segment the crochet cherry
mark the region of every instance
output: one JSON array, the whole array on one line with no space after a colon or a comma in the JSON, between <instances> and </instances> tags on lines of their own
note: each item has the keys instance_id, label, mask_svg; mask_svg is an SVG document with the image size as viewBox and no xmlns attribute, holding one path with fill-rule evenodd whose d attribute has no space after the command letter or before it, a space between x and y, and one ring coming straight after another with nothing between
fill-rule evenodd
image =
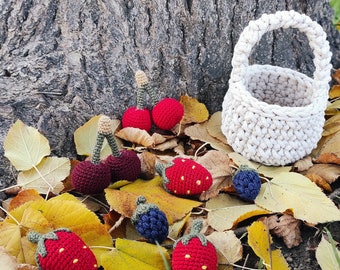
<instances>
[{"instance_id":1,"label":"crochet cherry","mask_svg":"<svg viewBox=\"0 0 340 270\"><path fill-rule=\"evenodd\" d=\"M148 241L152 243L161 243L167 238L168 234L168 227L169 229L168 221L165 214L155 205L150 203L146 203L146 198L143 196L139 196L136 201L137 207L131 219L132 223L136 228L140 235L144 237Z\"/></svg>"},{"instance_id":2,"label":"crochet cherry","mask_svg":"<svg viewBox=\"0 0 340 270\"><path fill-rule=\"evenodd\" d=\"M253 169L246 165L241 165L237 171L236 172L232 179L234 187L237 192L241 198L248 201L254 201L259 192L261 187L261 181L258 172L254 169Z\"/></svg>"},{"instance_id":3,"label":"crochet cherry","mask_svg":"<svg viewBox=\"0 0 340 270\"><path fill-rule=\"evenodd\" d=\"M156 169L158 173L162 176L163 180L163 185L166 190L171 193L178 195L196 195L200 194L204 191L206 191L211 187L212 183L212 177L209 171L205 167L191 159L178 157L172 160L172 162L166 166L160 163L156 163Z\"/></svg>"},{"instance_id":4,"label":"crochet cherry","mask_svg":"<svg viewBox=\"0 0 340 270\"><path fill-rule=\"evenodd\" d=\"M66 270L64 269L73 270L98 270L97 260L91 250L78 235L65 228L61 228L43 235L36 232L30 231L27 235L28 240L34 243L37 243L36 258L37 264L41 270Z\"/></svg>"},{"instance_id":5,"label":"crochet cherry","mask_svg":"<svg viewBox=\"0 0 340 270\"><path fill-rule=\"evenodd\" d=\"M119 151L117 144L115 140L114 135L111 128L111 122L110 118L106 116L103 116L100 118L103 126L106 126L105 131L103 128L102 132L106 138L111 149L112 154L107 157L105 161L105 165L107 165L111 170L111 181L115 182L119 180L127 180L132 181L137 179L141 172L141 164L140 160L135 152L131 150L123 150Z\"/></svg>"},{"instance_id":6,"label":"crochet cherry","mask_svg":"<svg viewBox=\"0 0 340 270\"><path fill-rule=\"evenodd\" d=\"M155 125L160 129L165 130L171 130L174 126L180 122L184 114L184 108L182 104L177 100L173 98L165 98L158 102L154 89L150 85L144 72L140 70L139 75L142 79L140 79L140 87L144 89L150 96L154 106L151 112L152 120Z\"/></svg>"},{"instance_id":7,"label":"crochet cherry","mask_svg":"<svg viewBox=\"0 0 340 270\"><path fill-rule=\"evenodd\" d=\"M148 132L150 131L152 126L151 113L148 108L143 108L143 104L144 100L142 95L144 91L143 86L149 82L144 72L139 70L135 73L135 77L138 88L137 93L137 106L131 107L127 109L124 113L122 117L122 124L123 128L128 127L133 127L145 130Z\"/></svg>"},{"instance_id":8,"label":"crochet cherry","mask_svg":"<svg viewBox=\"0 0 340 270\"><path fill-rule=\"evenodd\" d=\"M177 241L174 245L171 264L173 270L196 270L200 269L215 270L217 269L218 261L217 253L214 245L205 238L204 235L200 234L200 231L202 227L202 219L197 219L193 221L190 233L184 236Z\"/></svg>"},{"instance_id":9,"label":"crochet cherry","mask_svg":"<svg viewBox=\"0 0 340 270\"><path fill-rule=\"evenodd\" d=\"M98 127L97 139L96 144L94 148L93 154L90 160L83 161L78 163L72 171L71 174L72 183L75 189L84 194L95 194L100 193L107 187L108 187L111 181L111 171L109 166L104 163L100 161L100 153L103 143L105 136L102 130L103 123L99 120Z\"/></svg>"}]
</instances>

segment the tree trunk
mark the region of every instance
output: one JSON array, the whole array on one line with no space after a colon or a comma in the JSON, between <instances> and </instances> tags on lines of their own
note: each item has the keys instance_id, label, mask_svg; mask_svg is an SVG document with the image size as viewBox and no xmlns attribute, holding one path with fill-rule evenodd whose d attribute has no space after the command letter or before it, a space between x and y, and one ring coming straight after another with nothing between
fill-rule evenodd
<instances>
[{"instance_id":1,"label":"tree trunk","mask_svg":"<svg viewBox=\"0 0 340 270\"><path fill-rule=\"evenodd\" d=\"M327 0L241 0L237 1L227 0L202 1L196 0L139 0L86 0L82 1L62 0L0 0L0 29L0 122L0 188L5 186L10 179L14 180L2 146L9 127L18 119L39 129L49 140L54 155L73 157L76 155L73 140L73 131L94 115L102 113L119 119L123 111L136 103L134 73L137 69L143 69L147 74L160 99L167 96L177 98L181 95L186 94L195 97L206 104L211 113L221 109L222 100L228 88L228 83L234 46L242 30L250 20L258 18L261 14L293 9L306 14L321 24L327 33L333 52L333 65L338 68L340 61L340 38L332 24L332 12ZM312 55L304 35L292 30L277 30L264 36L251 58L252 62L273 64L296 69L309 75L313 72Z\"/></svg>"}]
</instances>

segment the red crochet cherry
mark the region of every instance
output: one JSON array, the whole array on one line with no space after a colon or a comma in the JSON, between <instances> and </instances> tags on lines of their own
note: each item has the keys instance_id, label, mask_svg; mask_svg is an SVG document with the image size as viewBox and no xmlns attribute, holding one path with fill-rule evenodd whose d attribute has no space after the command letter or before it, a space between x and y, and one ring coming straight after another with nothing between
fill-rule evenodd
<instances>
[{"instance_id":1,"label":"red crochet cherry","mask_svg":"<svg viewBox=\"0 0 340 270\"><path fill-rule=\"evenodd\" d=\"M109 167L111 171L111 181L115 182L119 180L127 180L132 181L137 179L141 172L141 162L137 155L134 151L130 150L123 150L119 151L114 135L111 128L111 122L110 118L106 116L102 116L100 119L103 124L106 123L107 129L102 129L101 133L103 133L107 140L112 152L112 154L107 157L105 161L105 165Z\"/></svg>"},{"instance_id":2,"label":"red crochet cherry","mask_svg":"<svg viewBox=\"0 0 340 270\"><path fill-rule=\"evenodd\" d=\"M103 125L99 119L98 127L98 131L96 144L94 148L93 154L90 160L79 162L71 172L71 179L73 187L80 192L84 194L95 194L100 193L107 187L108 187L111 181L111 172L110 168L107 164L100 162L100 153L103 143L105 136L101 131L102 127L99 125Z\"/></svg>"},{"instance_id":3,"label":"red crochet cherry","mask_svg":"<svg viewBox=\"0 0 340 270\"><path fill-rule=\"evenodd\" d=\"M41 270L66 270L64 269L73 270L97 270L98 268L96 258L91 250L79 236L67 229L61 228L43 235L32 231L27 234L28 240L37 244L36 258L37 264Z\"/></svg>"},{"instance_id":4,"label":"red crochet cherry","mask_svg":"<svg viewBox=\"0 0 340 270\"><path fill-rule=\"evenodd\" d=\"M212 183L212 177L209 171L204 167L200 164L191 159L185 158L175 158L169 165L165 166L163 164L159 163L156 164L156 169L158 173L162 176L163 180L163 185L166 190L177 195L196 195L200 194L204 191L206 191L211 187Z\"/></svg>"},{"instance_id":5,"label":"red crochet cherry","mask_svg":"<svg viewBox=\"0 0 340 270\"><path fill-rule=\"evenodd\" d=\"M143 107L144 100L143 95L144 89L144 85L148 84L148 79L143 71L138 70L135 74L135 79L138 87L137 94L137 106L131 107L127 109L124 113L122 117L122 124L123 128L128 127L133 127L145 130L148 132L150 131L152 126L151 113L149 109Z\"/></svg>"},{"instance_id":6,"label":"red crochet cherry","mask_svg":"<svg viewBox=\"0 0 340 270\"><path fill-rule=\"evenodd\" d=\"M153 107L152 112L152 119L155 125L159 128L165 130L171 130L174 126L180 122L184 114L184 109L182 104L177 100L173 98L165 98L159 102Z\"/></svg>"},{"instance_id":7,"label":"red crochet cherry","mask_svg":"<svg viewBox=\"0 0 340 270\"><path fill-rule=\"evenodd\" d=\"M193 221L191 229L189 234L184 236L177 241L174 246L171 263L172 265L172 270L196 270L201 269L212 270L216 270L218 265L218 259L216 250L212 243L207 240L203 235L199 233L202 227L202 220L198 219Z\"/></svg>"}]
</instances>

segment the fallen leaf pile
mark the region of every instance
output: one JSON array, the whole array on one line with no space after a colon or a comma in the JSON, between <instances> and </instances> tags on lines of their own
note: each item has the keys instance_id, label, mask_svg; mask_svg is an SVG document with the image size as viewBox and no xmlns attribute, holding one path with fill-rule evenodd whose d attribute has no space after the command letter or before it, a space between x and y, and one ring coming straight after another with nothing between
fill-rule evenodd
<instances>
[{"instance_id":1,"label":"fallen leaf pile","mask_svg":"<svg viewBox=\"0 0 340 270\"><path fill-rule=\"evenodd\" d=\"M136 152L141 160L142 173L139 178L133 181L122 179L111 184L100 194L85 196L73 188L70 176L72 170L79 161L90 158L96 142L97 128L100 115L95 116L75 131L74 137L77 153L84 159L80 160L52 156L47 138L37 130L24 124L21 120L17 120L9 130L4 143L5 155L18 172L17 179L18 192L8 191L8 199L2 202L3 213L0 223L0 265L7 264L9 269L37 269L35 258L36 245L28 240L26 236L31 230L44 234L60 228L66 228L77 234L91 249L95 255L98 265L106 269L170 269L173 247L176 241L187 234L193 221L198 218L203 220L202 234L216 247L219 269L229 269L246 264L247 254L242 250L245 245L249 246L258 257L258 265L249 265L261 269L290 269L280 250L275 247L275 242L280 237L288 249L298 246L302 243L301 226L314 227L321 232L320 242L314 252L321 269L339 269L339 253L336 242L322 228L331 222L340 221L339 198L339 188L340 164L340 69L333 76L338 83L330 90L330 101L327 109L323 137L311 155L291 165L282 167L271 167L248 160L232 150L220 129L221 123L221 111L210 115L204 104L192 97L182 95L180 102L184 109L184 115L180 123L166 132L154 127L150 132L134 127L122 127L119 119L112 119L112 129L120 149L127 148ZM170 164L176 157L193 160L208 170L213 180L210 188L197 195L178 196L165 190L164 180L155 168L159 164ZM163 243L149 243L141 237L131 222L136 206L136 200L141 195L145 197L148 203L155 205L165 214L169 225L169 235ZM242 200L233 186L233 176L241 165L246 166L257 172L262 182L260 190L254 201ZM112 152L105 139L99 155L103 161ZM201 180L197 180L197 185L201 185Z\"/></svg>"}]
</instances>

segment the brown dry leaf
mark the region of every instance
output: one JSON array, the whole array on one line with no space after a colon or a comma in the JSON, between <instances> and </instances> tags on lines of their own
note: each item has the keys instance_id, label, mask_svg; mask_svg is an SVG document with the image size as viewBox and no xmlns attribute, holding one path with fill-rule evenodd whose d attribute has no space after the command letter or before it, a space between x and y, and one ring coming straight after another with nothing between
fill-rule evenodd
<instances>
[{"instance_id":1,"label":"brown dry leaf","mask_svg":"<svg viewBox=\"0 0 340 270\"><path fill-rule=\"evenodd\" d=\"M327 154L322 154L314 161L317 163L321 163L330 164L328 163L336 164L340 165L340 157L339 157L336 155L332 153L325 153Z\"/></svg>"},{"instance_id":2,"label":"brown dry leaf","mask_svg":"<svg viewBox=\"0 0 340 270\"><path fill-rule=\"evenodd\" d=\"M169 140L157 145L154 147L152 148L155 150L164 151L169 150L175 148L178 144L178 140L176 138L172 138L174 139Z\"/></svg>"},{"instance_id":3,"label":"brown dry leaf","mask_svg":"<svg viewBox=\"0 0 340 270\"><path fill-rule=\"evenodd\" d=\"M296 162L293 166L294 171L299 172L305 171L312 167L313 166L312 157L310 156L308 156Z\"/></svg>"},{"instance_id":4,"label":"brown dry leaf","mask_svg":"<svg viewBox=\"0 0 340 270\"><path fill-rule=\"evenodd\" d=\"M329 98L332 99L340 97L340 85L334 85L329 92Z\"/></svg>"},{"instance_id":5,"label":"brown dry leaf","mask_svg":"<svg viewBox=\"0 0 340 270\"><path fill-rule=\"evenodd\" d=\"M200 200L207 200L218 195L219 192L222 188L230 186L232 184L231 177L233 170L230 166L231 161L226 153L222 151L211 150L201 157L197 157L197 162L204 166L211 174L213 179L213 183L209 190L201 194Z\"/></svg>"},{"instance_id":6,"label":"brown dry leaf","mask_svg":"<svg viewBox=\"0 0 340 270\"><path fill-rule=\"evenodd\" d=\"M340 83L340 69L338 69L333 73L332 77L339 85Z\"/></svg>"},{"instance_id":7,"label":"brown dry leaf","mask_svg":"<svg viewBox=\"0 0 340 270\"><path fill-rule=\"evenodd\" d=\"M26 189L28 190L24 190L18 193L18 195L13 198L10 202L9 204L8 211L11 211L16 208L27 202L32 201L40 200L44 200L35 189Z\"/></svg>"},{"instance_id":8,"label":"brown dry leaf","mask_svg":"<svg viewBox=\"0 0 340 270\"><path fill-rule=\"evenodd\" d=\"M167 142L167 138L164 136L160 134L155 132L155 134L154 132L151 136L153 139L155 145L157 145L165 142L166 140Z\"/></svg>"},{"instance_id":9,"label":"brown dry leaf","mask_svg":"<svg viewBox=\"0 0 340 270\"><path fill-rule=\"evenodd\" d=\"M7 270L16 270L17 268L17 263L16 258L8 253L4 247L0 247L0 262L2 269Z\"/></svg>"},{"instance_id":10,"label":"brown dry leaf","mask_svg":"<svg viewBox=\"0 0 340 270\"><path fill-rule=\"evenodd\" d=\"M339 131L340 131L340 114L338 114L331 117L325 122L324 126L324 130L322 134L322 136L328 136L333 134Z\"/></svg>"},{"instance_id":11,"label":"brown dry leaf","mask_svg":"<svg viewBox=\"0 0 340 270\"><path fill-rule=\"evenodd\" d=\"M222 123L221 116L221 111L218 111L211 115L211 116L207 123L207 130L209 134L222 142L226 144L228 144L225 136L222 132L221 127L221 121Z\"/></svg>"},{"instance_id":12,"label":"brown dry leaf","mask_svg":"<svg viewBox=\"0 0 340 270\"><path fill-rule=\"evenodd\" d=\"M143 179L149 180L154 178L155 174L155 170L156 156L153 154L147 151L143 151L142 153L138 155L141 161L141 172L140 177Z\"/></svg>"},{"instance_id":13,"label":"brown dry leaf","mask_svg":"<svg viewBox=\"0 0 340 270\"><path fill-rule=\"evenodd\" d=\"M309 169L305 174L318 175L323 178L326 182L330 184L332 183L340 177L340 167L339 165L331 164L315 164L314 166Z\"/></svg>"},{"instance_id":14,"label":"brown dry leaf","mask_svg":"<svg viewBox=\"0 0 340 270\"><path fill-rule=\"evenodd\" d=\"M333 102L328 105L325 112L326 115L335 115L339 114L340 104L340 100L337 100Z\"/></svg>"},{"instance_id":15,"label":"brown dry leaf","mask_svg":"<svg viewBox=\"0 0 340 270\"><path fill-rule=\"evenodd\" d=\"M317 185L324 190L330 192L332 192L332 188L331 187L327 181L319 175L315 174L306 174L305 176L308 178Z\"/></svg>"},{"instance_id":16,"label":"brown dry leaf","mask_svg":"<svg viewBox=\"0 0 340 270\"><path fill-rule=\"evenodd\" d=\"M145 147L151 147L155 145L154 139L149 135L149 133L144 130L137 128L130 127L126 127L118 131L115 135L118 137L127 141L141 145Z\"/></svg>"},{"instance_id":17,"label":"brown dry leaf","mask_svg":"<svg viewBox=\"0 0 340 270\"><path fill-rule=\"evenodd\" d=\"M16 270L38 270L40 269L36 266L31 265L27 264L18 264Z\"/></svg>"},{"instance_id":18,"label":"brown dry leaf","mask_svg":"<svg viewBox=\"0 0 340 270\"><path fill-rule=\"evenodd\" d=\"M340 131L337 132L330 136L327 136L322 142L322 144L319 144L317 149L316 151L318 156L325 154L329 154L331 153L337 156L338 157L340 157Z\"/></svg>"},{"instance_id":19,"label":"brown dry leaf","mask_svg":"<svg viewBox=\"0 0 340 270\"><path fill-rule=\"evenodd\" d=\"M181 96L180 101L184 108L184 115L181 121L181 124L198 123L200 123L206 121L209 117L209 113L206 107L203 103L200 103L197 99L190 97L187 95L183 96Z\"/></svg>"},{"instance_id":20,"label":"brown dry leaf","mask_svg":"<svg viewBox=\"0 0 340 270\"><path fill-rule=\"evenodd\" d=\"M292 216L287 214L280 215L276 214L265 218L260 218L261 221L266 222L267 225L271 233L272 233L278 237L281 237L288 248L290 248L298 246L302 241L301 232L299 227L301 223L301 221L296 219Z\"/></svg>"},{"instance_id":21,"label":"brown dry leaf","mask_svg":"<svg viewBox=\"0 0 340 270\"><path fill-rule=\"evenodd\" d=\"M214 149L224 151L227 153L233 152L232 148L228 145L215 138L208 133L207 128L207 122L201 124L197 124L190 126L185 129L184 133L192 139L195 140L200 140L200 141L209 143Z\"/></svg>"},{"instance_id":22,"label":"brown dry leaf","mask_svg":"<svg viewBox=\"0 0 340 270\"><path fill-rule=\"evenodd\" d=\"M120 238L126 238L126 226L128 222L130 222L131 221L118 213L116 211L112 210L107 214L103 215L103 217L104 223L111 236L113 239Z\"/></svg>"},{"instance_id":23,"label":"brown dry leaf","mask_svg":"<svg viewBox=\"0 0 340 270\"><path fill-rule=\"evenodd\" d=\"M215 231L206 237L215 247L217 251L218 255L218 263L221 264L233 264L242 259L243 249L241 241L237 238L233 231L219 232Z\"/></svg>"}]
</instances>

